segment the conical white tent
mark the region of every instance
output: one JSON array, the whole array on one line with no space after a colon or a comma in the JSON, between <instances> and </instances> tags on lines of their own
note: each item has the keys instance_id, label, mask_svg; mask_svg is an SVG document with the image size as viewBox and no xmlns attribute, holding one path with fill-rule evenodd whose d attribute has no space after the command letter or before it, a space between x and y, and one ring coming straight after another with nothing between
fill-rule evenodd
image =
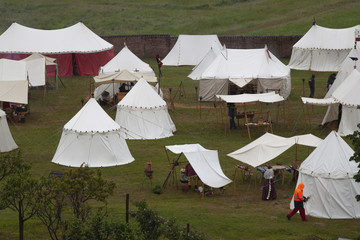
<instances>
[{"instance_id":1,"label":"conical white tent","mask_svg":"<svg viewBox=\"0 0 360 240\"><path fill-rule=\"evenodd\" d=\"M90 167L107 167L127 164L133 162L134 160L123 137L121 136L120 127L100 106L92 97L83 107L64 127L63 132L58 147L54 156L51 162L71 167L80 167L83 163Z\"/></svg>"},{"instance_id":2,"label":"conical white tent","mask_svg":"<svg viewBox=\"0 0 360 240\"><path fill-rule=\"evenodd\" d=\"M123 49L111 60L107 64L100 68L99 76L93 78L97 82L96 78L101 79L107 78L111 78L116 75L121 74L121 72L126 71L137 75L144 78L148 81L154 83L154 86L157 81L155 73L148 63L144 62L132 52L128 48L125 44ZM94 95L95 99L99 99L104 91L109 92L109 97L112 97L114 93L118 92L118 90L121 84L118 80L113 83L109 84L111 83L102 84L96 87L94 91ZM136 82L138 79L136 77Z\"/></svg>"},{"instance_id":3,"label":"conical white tent","mask_svg":"<svg viewBox=\"0 0 360 240\"><path fill-rule=\"evenodd\" d=\"M311 198L304 204L305 210L307 214L315 217L335 219L360 218L360 204L356 200L355 196L360 194L360 183L356 183L353 177L359 170L355 161L348 161L354 152L342 138L333 130L323 141L308 157L301 165L299 169L299 175L297 185L301 182L305 184L304 195ZM291 209L293 206L293 199L290 204Z\"/></svg>"},{"instance_id":4,"label":"conical white tent","mask_svg":"<svg viewBox=\"0 0 360 240\"><path fill-rule=\"evenodd\" d=\"M356 30L360 30L360 26L356 26L348 28L338 29L325 28L314 24L304 36L293 46L290 61L288 65L291 69L302 70L307 70L323 72L330 71L339 71L339 67L353 47L354 46Z\"/></svg>"},{"instance_id":5,"label":"conical white tent","mask_svg":"<svg viewBox=\"0 0 360 240\"><path fill-rule=\"evenodd\" d=\"M164 66L176 66L191 65L195 66L202 60L211 48L221 49L222 47L217 35L179 35L178 39L173 47L167 55L162 61Z\"/></svg>"},{"instance_id":6,"label":"conical white tent","mask_svg":"<svg viewBox=\"0 0 360 240\"><path fill-rule=\"evenodd\" d=\"M7 121L6 117L6 113L2 110L0 108L0 152L8 152L18 148L11 134Z\"/></svg>"},{"instance_id":7,"label":"conical white tent","mask_svg":"<svg viewBox=\"0 0 360 240\"><path fill-rule=\"evenodd\" d=\"M158 139L172 136L174 131L176 131L175 126L168 112L167 105L166 103L144 79L140 79L125 97L118 103L116 117L115 121L120 125L125 134L124 137L127 139Z\"/></svg>"},{"instance_id":8,"label":"conical white tent","mask_svg":"<svg viewBox=\"0 0 360 240\"><path fill-rule=\"evenodd\" d=\"M207 59L200 63L189 76L195 80L200 80L199 98L200 96L203 101L210 101L214 100L215 95L221 95L228 94L227 84L229 80L238 86L242 87L251 82L257 83L257 89L258 93L270 91L279 90L279 94L285 98L289 96L291 89L290 69L285 65L270 52L266 46L261 49L223 49L219 55L218 53L214 59L214 54L208 54L207 58L213 58L211 62ZM204 66L205 62L210 62L206 67ZM221 94L219 93L219 89L224 89ZM201 72L198 70L200 69L204 70Z\"/></svg>"}]
</instances>

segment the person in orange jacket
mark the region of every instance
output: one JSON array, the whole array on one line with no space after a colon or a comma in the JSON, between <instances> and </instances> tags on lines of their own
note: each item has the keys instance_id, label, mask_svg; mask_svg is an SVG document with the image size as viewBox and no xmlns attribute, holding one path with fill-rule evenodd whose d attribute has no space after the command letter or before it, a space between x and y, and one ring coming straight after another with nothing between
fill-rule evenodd
<instances>
[{"instance_id":1,"label":"person in orange jacket","mask_svg":"<svg viewBox=\"0 0 360 240\"><path fill-rule=\"evenodd\" d=\"M299 183L298 187L295 189L294 194L294 204L295 208L287 215L288 220L290 220L293 215L299 211L302 219L302 221L306 221L305 209L304 208L303 203L307 201L308 199L307 197L303 196L303 191L304 187L305 187L303 183Z\"/></svg>"}]
</instances>

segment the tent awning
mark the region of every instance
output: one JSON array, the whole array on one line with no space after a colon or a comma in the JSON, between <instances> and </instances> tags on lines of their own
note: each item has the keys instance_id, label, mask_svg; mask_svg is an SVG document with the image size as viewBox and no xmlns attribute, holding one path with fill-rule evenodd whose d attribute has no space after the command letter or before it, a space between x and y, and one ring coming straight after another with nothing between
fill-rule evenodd
<instances>
[{"instance_id":1,"label":"tent awning","mask_svg":"<svg viewBox=\"0 0 360 240\"><path fill-rule=\"evenodd\" d=\"M247 145L231 153L226 155L247 164L253 167L256 167L262 165L278 156L291 147L295 144L297 144L315 147L321 143L321 139L311 134L295 136L288 138L283 137L279 136L269 133L265 133L265 134Z\"/></svg>"},{"instance_id":2,"label":"tent awning","mask_svg":"<svg viewBox=\"0 0 360 240\"><path fill-rule=\"evenodd\" d=\"M199 144L186 144L184 145L179 145L165 146L165 148L176 154L184 153L185 156L203 183L211 187L218 188L222 187L232 182L228 177L226 177L222 170L219 162L218 153L216 150L210 150L206 149Z\"/></svg>"},{"instance_id":3,"label":"tent awning","mask_svg":"<svg viewBox=\"0 0 360 240\"><path fill-rule=\"evenodd\" d=\"M103 73L98 76L94 77L96 87L97 86L103 84L107 84L115 82L134 82L139 80L143 78L149 83L153 85L157 84L157 79L155 76L147 74L135 72L131 72L127 70L122 70L122 71L114 73L110 73L110 74Z\"/></svg>"},{"instance_id":4,"label":"tent awning","mask_svg":"<svg viewBox=\"0 0 360 240\"><path fill-rule=\"evenodd\" d=\"M339 103L334 98L330 97L331 98L321 99L311 98L301 97L302 102L305 104L317 105L322 106L327 106L329 105Z\"/></svg>"},{"instance_id":5,"label":"tent awning","mask_svg":"<svg viewBox=\"0 0 360 240\"><path fill-rule=\"evenodd\" d=\"M280 96L281 95L274 93L276 92L268 92L270 93L253 94L249 94L229 95L217 95L217 97L224 101L228 103L246 103L259 101L260 102L269 103L273 103L277 102L284 101L284 97Z\"/></svg>"}]
</instances>

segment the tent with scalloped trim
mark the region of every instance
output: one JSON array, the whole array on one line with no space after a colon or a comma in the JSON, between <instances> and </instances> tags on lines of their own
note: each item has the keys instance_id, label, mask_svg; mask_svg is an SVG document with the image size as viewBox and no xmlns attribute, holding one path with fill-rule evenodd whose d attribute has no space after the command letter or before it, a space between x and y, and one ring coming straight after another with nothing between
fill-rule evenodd
<instances>
[{"instance_id":1,"label":"tent with scalloped trim","mask_svg":"<svg viewBox=\"0 0 360 240\"><path fill-rule=\"evenodd\" d=\"M71 120L65 124L59 144L55 154L52 160L53 163L71 167L79 167L84 164L90 167L107 167L127 164L134 161L124 138L121 136L120 127L101 107L94 98L91 98Z\"/></svg>"}]
</instances>

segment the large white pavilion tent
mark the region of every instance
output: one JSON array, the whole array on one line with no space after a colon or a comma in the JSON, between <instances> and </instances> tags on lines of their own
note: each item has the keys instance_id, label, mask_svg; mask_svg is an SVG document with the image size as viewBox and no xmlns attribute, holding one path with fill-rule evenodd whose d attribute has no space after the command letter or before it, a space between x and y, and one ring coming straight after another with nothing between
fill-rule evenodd
<instances>
[{"instance_id":1,"label":"large white pavilion tent","mask_svg":"<svg viewBox=\"0 0 360 240\"><path fill-rule=\"evenodd\" d=\"M360 31L360 27L359 25L348 28L338 29L328 28L319 26L314 22L313 26L308 31L298 42L294 44L289 64L288 65L291 69L316 71L320 72L339 71L341 64L353 47L356 39L356 31Z\"/></svg>"},{"instance_id":2,"label":"large white pavilion tent","mask_svg":"<svg viewBox=\"0 0 360 240\"><path fill-rule=\"evenodd\" d=\"M203 61L199 63L199 64L188 77L192 78L194 80L200 80L199 85L199 97L203 101L213 101L216 95L224 95L228 94L228 87L229 81L233 82L236 86L242 87L251 82L257 85L257 92L262 93L270 91L278 91L280 95L286 98L289 96L291 89L291 84L290 69L285 65L270 52L266 46L264 48L258 49L224 49L218 54L209 53Z\"/></svg>"}]
</instances>

